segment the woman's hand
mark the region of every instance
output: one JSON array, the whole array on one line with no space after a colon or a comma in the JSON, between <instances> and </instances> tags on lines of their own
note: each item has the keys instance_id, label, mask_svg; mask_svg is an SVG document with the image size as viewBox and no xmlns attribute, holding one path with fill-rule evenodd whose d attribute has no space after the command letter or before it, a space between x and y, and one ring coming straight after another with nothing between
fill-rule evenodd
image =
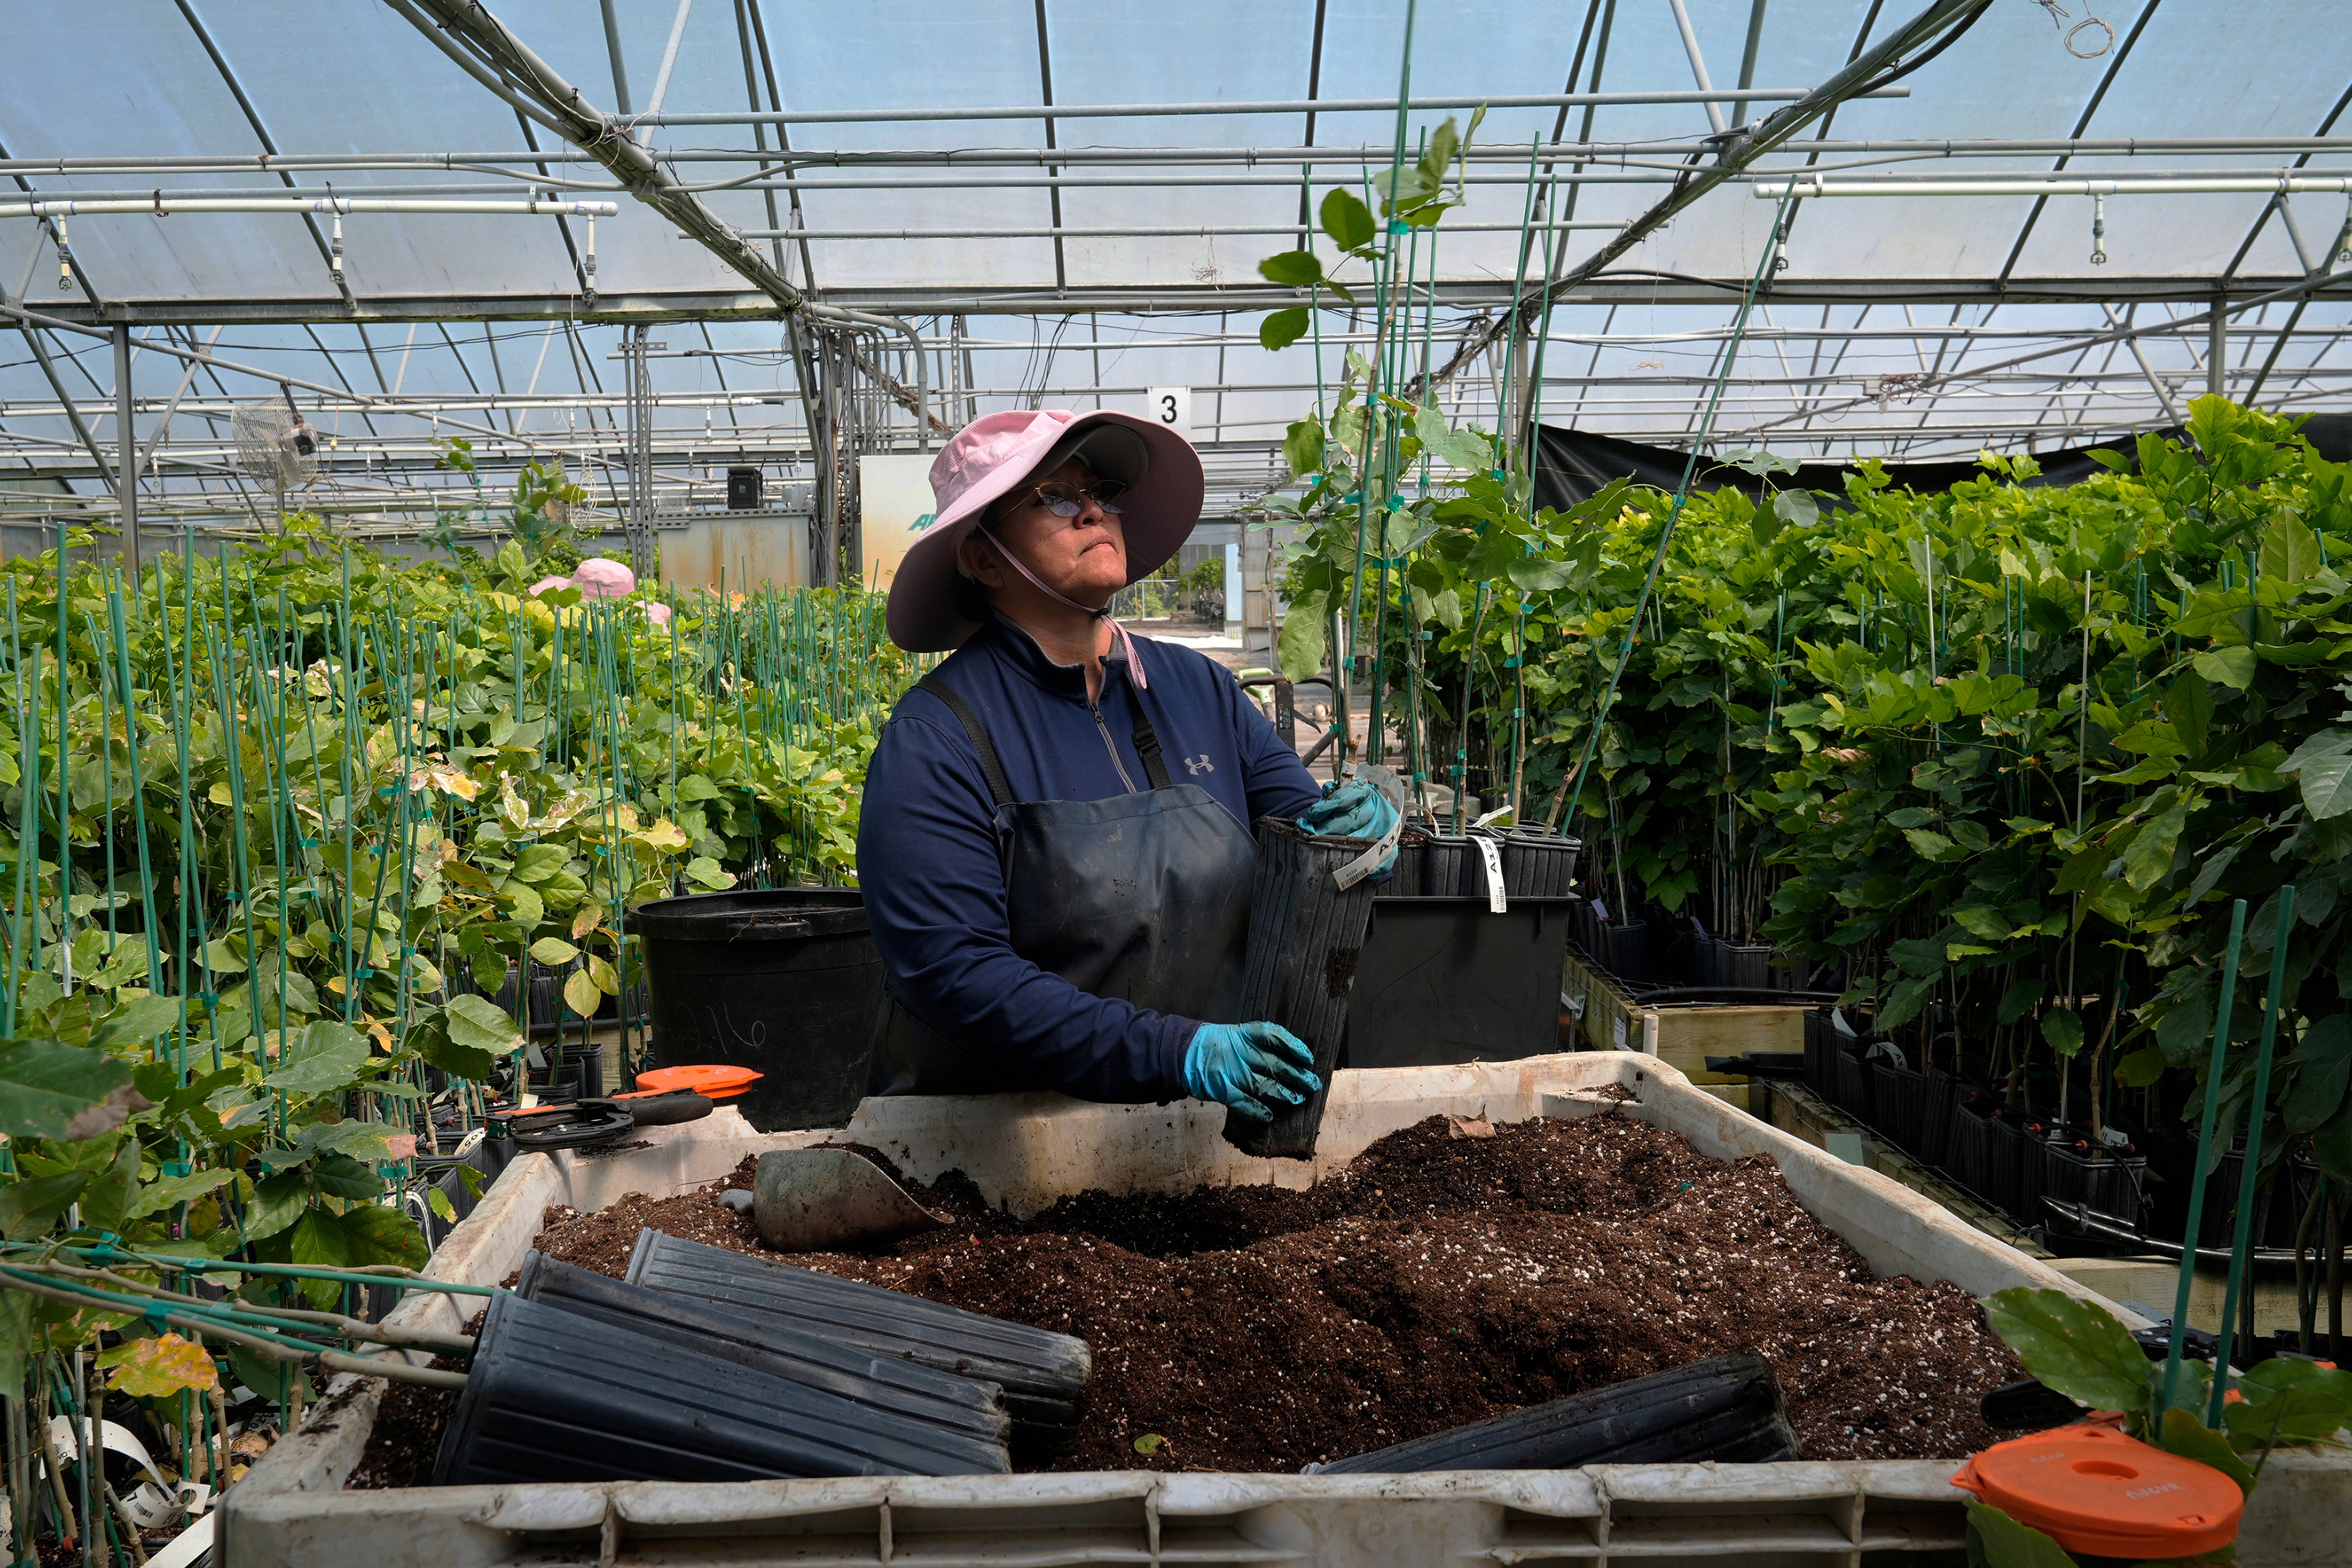
<instances>
[{"instance_id":1,"label":"woman's hand","mask_svg":"<svg viewBox=\"0 0 2352 1568\"><path fill-rule=\"evenodd\" d=\"M1398 820L1398 810L1387 796L1367 781L1360 778L1343 784L1297 819L1300 828L1316 836L1377 839L1386 835ZM1386 873L1395 865L1395 848L1375 869L1375 874Z\"/></svg>"},{"instance_id":2,"label":"woman's hand","mask_svg":"<svg viewBox=\"0 0 2352 1568\"><path fill-rule=\"evenodd\" d=\"M1256 1121L1269 1121L1279 1108L1302 1104L1306 1096L1321 1089L1321 1081L1313 1070L1313 1052L1282 1026L1265 1021L1234 1025L1202 1024L1189 1043L1184 1062L1186 1089L1193 1098L1223 1103L1236 1113Z\"/></svg>"}]
</instances>

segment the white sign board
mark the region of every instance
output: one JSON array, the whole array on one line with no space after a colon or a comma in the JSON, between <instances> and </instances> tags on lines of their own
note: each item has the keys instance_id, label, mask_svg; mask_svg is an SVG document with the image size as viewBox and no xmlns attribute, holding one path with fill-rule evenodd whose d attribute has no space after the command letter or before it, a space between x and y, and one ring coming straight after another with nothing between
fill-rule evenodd
<instances>
[{"instance_id":1,"label":"white sign board","mask_svg":"<svg viewBox=\"0 0 2352 1568\"><path fill-rule=\"evenodd\" d=\"M1192 394L1190 387L1154 387L1149 389L1147 416L1189 439L1192 430L1191 401Z\"/></svg>"},{"instance_id":2,"label":"white sign board","mask_svg":"<svg viewBox=\"0 0 2352 1568\"><path fill-rule=\"evenodd\" d=\"M886 591L910 543L933 521L935 502L929 478L934 454L864 455L858 458L861 550L861 575L869 589Z\"/></svg>"}]
</instances>

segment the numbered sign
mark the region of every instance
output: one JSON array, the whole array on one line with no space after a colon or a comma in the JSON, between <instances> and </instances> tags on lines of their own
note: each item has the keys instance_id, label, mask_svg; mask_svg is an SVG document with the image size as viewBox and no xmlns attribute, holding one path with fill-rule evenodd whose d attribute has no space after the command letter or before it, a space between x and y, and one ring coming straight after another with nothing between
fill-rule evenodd
<instances>
[{"instance_id":1,"label":"numbered sign","mask_svg":"<svg viewBox=\"0 0 2352 1568\"><path fill-rule=\"evenodd\" d=\"M1149 416L1189 438L1192 427L1191 412L1191 389L1187 387L1155 387L1149 390Z\"/></svg>"}]
</instances>

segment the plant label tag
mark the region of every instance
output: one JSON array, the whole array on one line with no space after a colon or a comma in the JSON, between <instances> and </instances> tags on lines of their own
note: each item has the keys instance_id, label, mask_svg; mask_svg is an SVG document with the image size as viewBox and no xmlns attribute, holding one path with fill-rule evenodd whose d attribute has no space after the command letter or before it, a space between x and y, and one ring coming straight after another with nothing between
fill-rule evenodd
<instances>
[{"instance_id":1,"label":"plant label tag","mask_svg":"<svg viewBox=\"0 0 2352 1568\"><path fill-rule=\"evenodd\" d=\"M1627 1048L1629 1036L1627 1021L1622 1015L1613 1015L1611 1021L1612 1046L1614 1049L1622 1050Z\"/></svg>"},{"instance_id":2,"label":"plant label tag","mask_svg":"<svg viewBox=\"0 0 2352 1568\"><path fill-rule=\"evenodd\" d=\"M1489 911L1499 914L1507 912L1507 900L1498 844L1492 838L1482 836L1474 836L1473 840L1485 864Z\"/></svg>"},{"instance_id":3,"label":"plant label tag","mask_svg":"<svg viewBox=\"0 0 2352 1568\"><path fill-rule=\"evenodd\" d=\"M1591 900L1591 908L1598 920L1603 922L1609 921L1611 918L1608 908L1604 900L1596 898Z\"/></svg>"}]
</instances>

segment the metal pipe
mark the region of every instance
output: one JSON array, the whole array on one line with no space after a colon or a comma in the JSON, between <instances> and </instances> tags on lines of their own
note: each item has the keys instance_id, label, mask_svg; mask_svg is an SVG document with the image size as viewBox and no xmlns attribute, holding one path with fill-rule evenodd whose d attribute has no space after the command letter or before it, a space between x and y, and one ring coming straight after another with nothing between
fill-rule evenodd
<instances>
[{"instance_id":1,"label":"metal pipe","mask_svg":"<svg viewBox=\"0 0 2352 1568\"><path fill-rule=\"evenodd\" d=\"M678 0L671 27L648 106L648 119L658 116L671 79L682 40L682 37L693 5L693 0Z\"/></svg>"},{"instance_id":2,"label":"metal pipe","mask_svg":"<svg viewBox=\"0 0 2352 1568\"><path fill-rule=\"evenodd\" d=\"M1719 135L1727 130L1727 123L1712 88L1700 47L1687 13L1684 0L1668 0L1698 89L1705 96L1705 108L1713 132ZM1734 93L1728 100L1738 104L1749 95Z\"/></svg>"},{"instance_id":3,"label":"metal pipe","mask_svg":"<svg viewBox=\"0 0 2352 1568\"><path fill-rule=\"evenodd\" d=\"M2217 308L2212 313L2209 324L2207 363L2208 392L2211 396L2227 396L2227 354L2226 313Z\"/></svg>"},{"instance_id":4,"label":"metal pipe","mask_svg":"<svg viewBox=\"0 0 2352 1568\"><path fill-rule=\"evenodd\" d=\"M113 485L120 515L121 544L134 591L141 571L139 528L137 444L133 411L131 336L127 324L114 327L115 417L117 440Z\"/></svg>"},{"instance_id":5,"label":"metal pipe","mask_svg":"<svg viewBox=\"0 0 2352 1568\"><path fill-rule=\"evenodd\" d=\"M2076 195L2203 194L2352 194L2352 175L2171 176L2147 178L2028 178L2009 180L1966 178L1940 181L1908 179L1828 181L1816 176L1793 176L1783 180L1774 174L1751 185L1751 195L1758 200L1777 201L1789 193L1806 200L1830 197Z\"/></svg>"},{"instance_id":6,"label":"metal pipe","mask_svg":"<svg viewBox=\"0 0 2352 1568\"><path fill-rule=\"evenodd\" d=\"M809 302L800 312L813 320L845 326L895 332L908 340L915 373L914 405L920 451L930 451L930 428L934 416L929 414L924 342L910 323L898 317ZM941 428L952 428L944 421L939 421Z\"/></svg>"},{"instance_id":7,"label":"metal pipe","mask_svg":"<svg viewBox=\"0 0 2352 1568\"><path fill-rule=\"evenodd\" d=\"M1297 225L1292 224L1202 226L922 229L798 229L742 231L745 238L798 238L819 240L1029 239L1087 237L1195 237L1296 234ZM1581 230L1615 230L1622 226L1615 221L1586 220L1527 226L1534 232L1563 232ZM1472 232L1522 232L1521 225L1507 223L1447 225L1447 234Z\"/></svg>"},{"instance_id":8,"label":"metal pipe","mask_svg":"<svg viewBox=\"0 0 2352 1568\"><path fill-rule=\"evenodd\" d=\"M177 198L157 195L143 199L48 199L0 203L0 218L135 214L160 217L191 213L254 213L423 214L608 216L617 215L620 206L613 202L532 200L459 200L431 198L388 199L343 197L252 196Z\"/></svg>"},{"instance_id":9,"label":"metal pipe","mask_svg":"<svg viewBox=\"0 0 2352 1568\"><path fill-rule=\"evenodd\" d=\"M771 123L920 122L1097 118L1126 118L1395 111L1399 110L1541 108L1732 102L1739 100L1799 102L1815 89L1750 89L1738 91L1675 90L1647 92L1418 98L1402 105L1397 98L1297 100L1080 105L1034 105L874 110L729 111L623 117L624 125L702 126ZM1867 96L1895 98L1909 97L1909 89L1895 85Z\"/></svg>"}]
</instances>

